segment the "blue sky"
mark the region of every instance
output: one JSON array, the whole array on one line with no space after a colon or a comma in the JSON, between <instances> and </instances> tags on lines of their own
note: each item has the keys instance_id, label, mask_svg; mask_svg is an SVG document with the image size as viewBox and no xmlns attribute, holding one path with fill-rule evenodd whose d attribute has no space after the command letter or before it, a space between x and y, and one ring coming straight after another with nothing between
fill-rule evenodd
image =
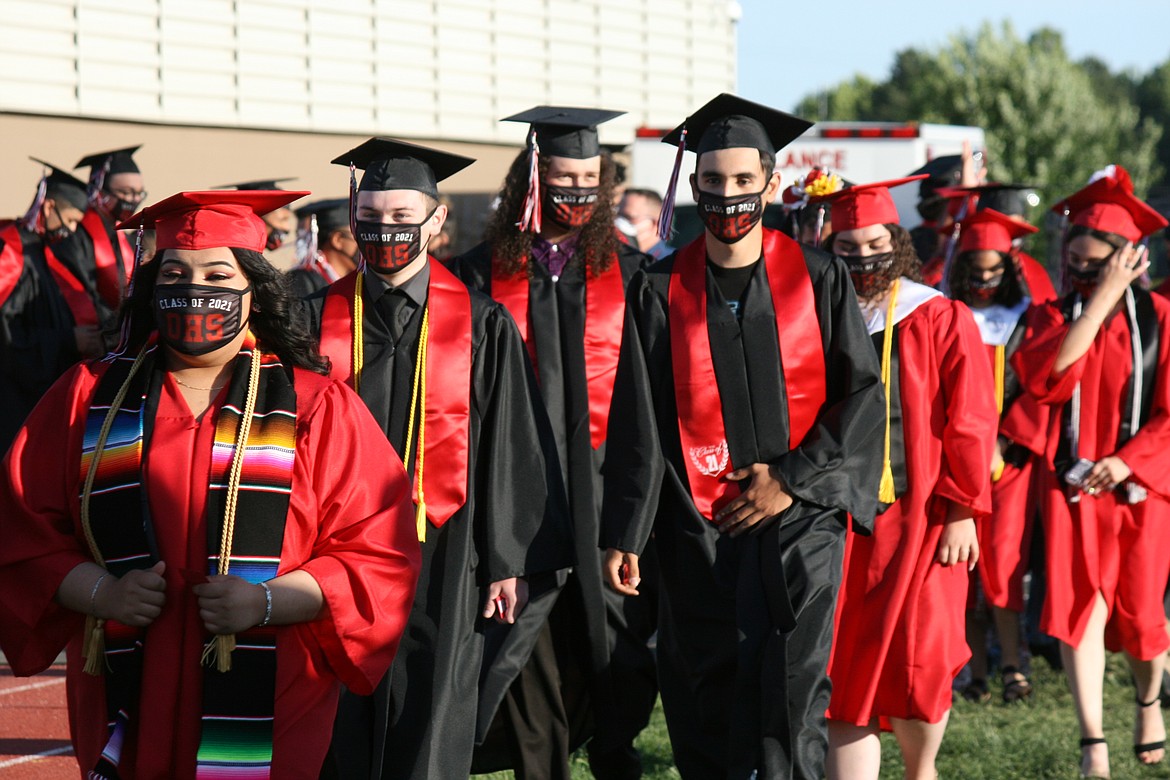
<instances>
[{"instance_id":1,"label":"blue sky","mask_svg":"<svg viewBox=\"0 0 1170 780\"><path fill-rule=\"evenodd\" d=\"M985 20L995 23L1010 19L1021 38L1046 25L1062 31L1067 50L1074 59L1092 55L1108 63L1113 70L1133 69L1143 74L1170 57L1170 3L1164 0L1002 0L959 4L942 0L895 0L883 3L876 0L803 0L738 0L743 12L738 31L738 91L741 96L788 111L805 95L861 73L877 81L887 76L895 53L908 47L934 49L946 44L948 36L963 29L974 30Z\"/></svg>"}]
</instances>

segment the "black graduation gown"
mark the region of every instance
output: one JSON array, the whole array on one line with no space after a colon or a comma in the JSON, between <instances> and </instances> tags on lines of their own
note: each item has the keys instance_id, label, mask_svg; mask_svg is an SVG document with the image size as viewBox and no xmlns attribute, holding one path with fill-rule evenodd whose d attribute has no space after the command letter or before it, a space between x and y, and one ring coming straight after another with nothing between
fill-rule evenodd
<instances>
[{"instance_id":1,"label":"black graduation gown","mask_svg":"<svg viewBox=\"0 0 1170 780\"><path fill-rule=\"evenodd\" d=\"M647 724L657 698L655 661L646 643L656 628L656 608L650 599L625 599L604 585L602 575L603 554L599 549L603 467L607 447L592 448L585 361L585 264L574 256L555 281L543 263L530 261L529 285L530 339L534 339L541 395L551 420L572 513L577 565L551 619L560 690L552 694L561 697L571 734L567 737L571 750L587 738L591 719L595 736L590 744L591 757L628 745ZM481 244L452 262L451 270L471 287L491 295L491 247ZM624 287L651 258L624 244L619 244L618 261ZM509 759L488 734L487 743L477 750L476 768L486 771L505 768ZM530 712L527 720L546 730L554 725ZM654 586L653 572L643 569L645 588Z\"/></svg>"},{"instance_id":2,"label":"black graduation gown","mask_svg":"<svg viewBox=\"0 0 1170 780\"><path fill-rule=\"evenodd\" d=\"M0 236L0 262L21 264L21 268L0 268L0 279L15 279L12 289L0 307L0 410L0 457L6 452L28 414L58 377L81 358L76 348L73 316L46 263L42 237L18 227L22 246L15 247L16 252L6 252Z\"/></svg>"},{"instance_id":3,"label":"black graduation gown","mask_svg":"<svg viewBox=\"0 0 1170 780\"><path fill-rule=\"evenodd\" d=\"M825 352L827 405L798 449L788 451L789 426L775 315L764 263L757 263L736 320L708 270L708 332L732 464L736 467L762 462L776 465L796 502L763 531L731 540L697 512L689 492L678 427L668 319L668 293L674 255L636 275L627 294L627 321L609 425L610 456L606 466L602 537L604 546L639 553L653 529L661 573L658 653L660 686L677 765L683 777L716 777L821 778L826 747L824 716L830 690L826 672L842 563L847 511L862 528L872 527L880 472L884 407L879 368L844 263L819 251L804 247Z\"/></svg>"},{"instance_id":4,"label":"black graduation gown","mask_svg":"<svg viewBox=\"0 0 1170 780\"><path fill-rule=\"evenodd\" d=\"M329 283L321 274L310 268L294 267L285 274L295 298L305 298L327 287Z\"/></svg>"},{"instance_id":5,"label":"black graduation gown","mask_svg":"<svg viewBox=\"0 0 1170 780\"><path fill-rule=\"evenodd\" d=\"M535 388L516 326L502 306L471 290L472 383L467 502L439 530L428 523L418 587L408 624L391 669L372 698L343 693L331 750L336 776L343 778L455 778L469 775L480 695L500 699L527 656L552 603L544 594L554 591L555 572L572 565L570 530L547 423L541 424L534 399ZM364 364L360 395L400 454L406 437L413 374L423 309L416 309L396 346L371 297L369 283L363 285L363 326ZM528 576L533 600L511 629L481 618L488 583L516 576ZM325 297L320 293L305 301L313 329L318 330ZM481 666L485 664L492 668L480 692ZM432 345L428 360L443 360L440 351ZM413 476L415 457L404 457ZM378 464L354 464L354 468L376 468ZM441 468L443 464L429 461L428 468Z\"/></svg>"},{"instance_id":6,"label":"black graduation gown","mask_svg":"<svg viewBox=\"0 0 1170 780\"><path fill-rule=\"evenodd\" d=\"M54 253L65 267L80 281L94 303L98 318L99 327L105 330L113 330L117 325L118 309L107 304L99 293L94 240L83 226L79 225L77 229L70 237L54 247ZM103 215L99 215L112 247L120 290L125 290L127 281L125 277L121 247L112 221Z\"/></svg>"}]
</instances>

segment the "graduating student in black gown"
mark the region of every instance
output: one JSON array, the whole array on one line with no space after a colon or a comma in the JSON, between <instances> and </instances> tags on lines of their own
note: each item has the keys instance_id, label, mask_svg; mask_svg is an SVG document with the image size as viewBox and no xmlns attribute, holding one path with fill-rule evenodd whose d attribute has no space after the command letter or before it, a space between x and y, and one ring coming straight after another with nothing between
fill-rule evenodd
<instances>
[{"instance_id":1,"label":"graduating student in black gown","mask_svg":"<svg viewBox=\"0 0 1170 780\"><path fill-rule=\"evenodd\" d=\"M696 241L636 275L629 285L627 317L610 421L603 522L607 580L619 592L636 595L641 550L653 530L661 571L658 659L663 702L677 766L683 777L822 778L826 743L824 716L830 689L826 674L848 517L864 531L874 518L882 447L882 396L878 365L844 264L836 258L763 228L759 220L781 185L773 170L775 151L809 127L802 120L726 94L708 103L664 140L697 148L696 170L691 183L706 230Z\"/></svg>"},{"instance_id":2,"label":"graduating student in black gown","mask_svg":"<svg viewBox=\"0 0 1170 780\"><path fill-rule=\"evenodd\" d=\"M484 242L453 262L451 270L473 288L489 294L508 309L520 327L539 380L541 395L553 426L559 459L571 506L577 562L535 653L515 682L477 753L476 770L513 768L521 778L569 778L569 754L592 733L588 756L594 776L604 779L641 777L641 762L631 742L647 724L657 698L655 662L647 643L655 628L655 605L650 599L628 600L603 586L599 538L603 472L607 455L605 436L622 333L626 284L650 259L618 238L609 204L613 202L614 162L599 146L596 125L620 114L596 109L541 106L504 120L531 123L529 147L513 161ZM522 222L539 197L539 218ZM535 157L537 179L529 181Z\"/></svg>"},{"instance_id":3,"label":"graduating student in black gown","mask_svg":"<svg viewBox=\"0 0 1170 780\"><path fill-rule=\"evenodd\" d=\"M343 778L445 778L469 775L480 700L499 700L526 659L551 606L559 571L572 565L571 537L554 448L515 324L504 308L466 286L426 254L427 244L441 229L447 211L438 203L437 182L472 163L470 159L387 139L373 139L333 161L364 169L360 190L354 192L356 234L365 266L307 301L333 374L353 384L404 461L414 483L423 566L408 625L393 666L373 697L342 696L328 770ZM358 464L354 468L379 468L379 464Z\"/></svg>"}]
</instances>

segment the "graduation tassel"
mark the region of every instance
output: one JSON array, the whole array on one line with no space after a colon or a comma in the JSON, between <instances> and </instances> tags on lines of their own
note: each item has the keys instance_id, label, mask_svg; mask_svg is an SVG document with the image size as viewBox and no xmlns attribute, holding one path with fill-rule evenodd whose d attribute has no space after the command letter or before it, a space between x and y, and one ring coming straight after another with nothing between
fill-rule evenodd
<instances>
[{"instance_id":1,"label":"graduation tassel","mask_svg":"<svg viewBox=\"0 0 1170 780\"><path fill-rule=\"evenodd\" d=\"M516 224L521 232L527 232L540 233L542 220L542 208L540 188L539 163L539 145L537 141L535 125L530 131L528 142L529 152L529 175L528 188L522 206L520 218Z\"/></svg>"},{"instance_id":2,"label":"graduation tassel","mask_svg":"<svg viewBox=\"0 0 1170 780\"><path fill-rule=\"evenodd\" d=\"M878 497L883 504L893 504L897 499L891 461L891 423L890 419L891 403L890 397L893 332L895 326L894 319L897 298L900 286L900 279L895 279L890 291L887 307L881 366L881 378L885 394L886 405L883 464Z\"/></svg>"},{"instance_id":3,"label":"graduation tassel","mask_svg":"<svg viewBox=\"0 0 1170 780\"><path fill-rule=\"evenodd\" d=\"M658 234L661 240L665 241L670 237L675 206L676 194L682 161L686 148L687 129L684 124L682 129L674 163L667 189L662 205L659 221Z\"/></svg>"},{"instance_id":4,"label":"graduation tassel","mask_svg":"<svg viewBox=\"0 0 1170 780\"><path fill-rule=\"evenodd\" d=\"M42 176L38 184L37 191L31 204L27 211L19 221L24 228L30 232L39 232L38 228L41 221L41 209L44 203L47 192L47 182L48 174L47 170Z\"/></svg>"},{"instance_id":5,"label":"graduation tassel","mask_svg":"<svg viewBox=\"0 0 1170 780\"><path fill-rule=\"evenodd\" d=\"M424 483L425 427L426 403L426 383L427 345L429 333L429 304L424 310L423 318L420 330L408 423L408 429L403 454L404 462L410 457L411 447L414 437L415 420L418 419L418 440L415 477L417 485L416 530L418 541L422 544L426 539L426 526L427 522Z\"/></svg>"},{"instance_id":6,"label":"graduation tassel","mask_svg":"<svg viewBox=\"0 0 1170 780\"><path fill-rule=\"evenodd\" d=\"M820 248L822 241L822 233L825 221L826 206L822 203L818 205L817 217L815 224L815 234L813 240L813 244L814 248Z\"/></svg>"},{"instance_id":7,"label":"graduation tassel","mask_svg":"<svg viewBox=\"0 0 1170 780\"><path fill-rule=\"evenodd\" d=\"M349 166L350 175L349 192L349 224L352 236L357 240L358 234L356 223L356 212L357 208L356 204L358 187L356 175L356 166L351 162ZM360 242L358 242L358 249L357 272L360 273L364 272L366 267L366 261L360 250Z\"/></svg>"},{"instance_id":8,"label":"graduation tassel","mask_svg":"<svg viewBox=\"0 0 1170 780\"><path fill-rule=\"evenodd\" d=\"M87 614L83 638L82 656L85 660L83 672L92 676L102 675L105 650L104 635L104 629L105 621Z\"/></svg>"}]
</instances>

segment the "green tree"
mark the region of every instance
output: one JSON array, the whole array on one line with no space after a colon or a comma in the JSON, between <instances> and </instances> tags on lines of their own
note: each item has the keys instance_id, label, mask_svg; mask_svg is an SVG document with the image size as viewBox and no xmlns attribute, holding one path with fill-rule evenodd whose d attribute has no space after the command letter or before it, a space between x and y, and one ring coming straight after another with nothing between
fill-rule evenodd
<instances>
[{"instance_id":1,"label":"green tree","mask_svg":"<svg viewBox=\"0 0 1170 780\"><path fill-rule=\"evenodd\" d=\"M1163 131L1158 119L1170 104L1170 69L1157 81L1113 74L1100 61L1071 62L1059 31L1043 28L1024 41L1007 22L998 28L986 23L974 34L963 32L950 37L948 44L936 50L907 49L898 53L888 79L873 85L860 77L802 101L799 110L823 120L919 121L980 126L986 131L990 173L996 180L1037 183L1046 203L1083 186L1092 172L1110 163L1121 163L1131 172L1138 193L1144 193L1163 174L1155 152ZM1152 109L1143 116L1136 100L1147 94Z\"/></svg>"}]
</instances>

